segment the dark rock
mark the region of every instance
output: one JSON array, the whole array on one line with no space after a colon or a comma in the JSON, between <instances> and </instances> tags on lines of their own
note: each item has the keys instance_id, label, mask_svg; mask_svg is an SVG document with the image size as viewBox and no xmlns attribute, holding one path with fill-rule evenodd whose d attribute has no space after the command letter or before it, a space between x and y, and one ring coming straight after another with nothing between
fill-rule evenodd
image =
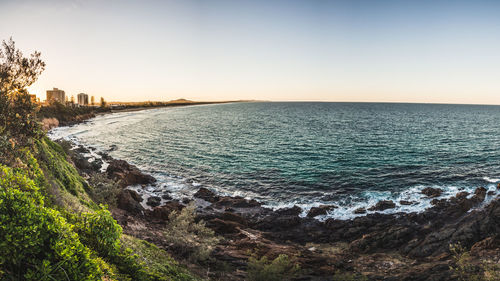
<instances>
[{"instance_id":1,"label":"dark rock","mask_svg":"<svg viewBox=\"0 0 500 281\"><path fill-rule=\"evenodd\" d=\"M356 208L358 209L354 210L354 214L364 214L366 213L366 209L364 208Z\"/></svg>"},{"instance_id":2,"label":"dark rock","mask_svg":"<svg viewBox=\"0 0 500 281\"><path fill-rule=\"evenodd\" d=\"M492 190L491 190L487 192L488 197L489 196L493 196L496 192Z\"/></svg>"},{"instance_id":3,"label":"dark rock","mask_svg":"<svg viewBox=\"0 0 500 281\"><path fill-rule=\"evenodd\" d=\"M469 194L469 192L463 191L458 193L457 193L455 197L457 199L465 199Z\"/></svg>"},{"instance_id":4,"label":"dark rock","mask_svg":"<svg viewBox=\"0 0 500 281\"><path fill-rule=\"evenodd\" d=\"M161 203L161 198L157 196L152 196L148 198L146 204L153 207L159 206Z\"/></svg>"},{"instance_id":5,"label":"dark rock","mask_svg":"<svg viewBox=\"0 0 500 281\"><path fill-rule=\"evenodd\" d=\"M161 197L163 198L161 199L168 200L172 200L173 199L170 195L169 193L164 193Z\"/></svg>"},{"instance_id":6,"label":"dark rock","mask_svg":"<svg viewBox=\"0 0 500 281\"><path fill-rule=\"evenodd\" d=\"M178 211L182 210L184 206L178 202L176 201L170 201L163 205L158 207L156 207L150 212L149 213L150 216L156 219L163 220L168 220L170 214L174 211Z\"/></svg>"},{"instance_id":7,"label":"dark rock","mask_svg":"<svg viewBox=\"0 0 500 281\"><path fill-rule=\"evenodd\" d=\"M250 208L262 206L261 205L258 201L251 199L253 200L247 200L241 197L234 197L224 196L226 197L221 197L215 204L214 202L214 207L219 208L223 207L230 208Z\"/></svg>"},{"instance_id":8,"label":"dark rock","mask_svg":"<svg viewBox=\"0 0 500 281\"><path fill-rule=\"evenodd\" d=\"M442 194L443 191L441 189L437 188L427 187L428 188L424 188L421 193L431 198L438 197Z\"/></svg>"},{"instance_id":9,"label":"dark rock","mask_svg":"<svg viewBox=\"0 0 500 281\"><path fill-rule=\"evenodd\" d=\"M144 209L138 201L134 199L136 192L132 190L124 189L118 194L117 199L117 207L128 212L132 214L142 214L144 210Z\"/></svg>"},{"instance_id":10,"label":"dark rock","mask_svg":"<svg viewBox=\"0 0 500 281\"><path fill-rule=\"evenodd\" d=\"M133 199L138 202L142 202L143 200L142 196L140 194L133 190L129 190L129 192Z\"/></svg>"},{"instance_id":11,"label":"dark rock","mask_svg":"<svg viewBox=\"0 0 500 281\"><path fill-rule=\"evenodd\" d=\"M186 197L184 198L182 198L182 203L185 204L189 204L191 201L191 199Z\"/></svg>"},{"instance_id":12,"label":"dark rock","mask_svg":"<svg viewBox=\"0 0 500 281\"><path fill-rule=\"evenodd\" d=\"M368 210L373 211L383 211L383 210L395 208L396 206L394 202L390 200L380 200L376 205L369 208Z\"/></svg>"},{"instance_id":13,"label":"dark rock","mask_svg":"<svg viewBox=\"0 0 500 281\"><path fill-rule=\"evenodd\" d=\"M156 179L149 175L143 173L135 166L130 164L123 160L111 160L107 168L106 172L109 177L120 182L120 185L123 187L139 184L151 184L157 181Z\"/></svg>"},{"instance_id":14,"label":"dark rock","mask_svg":"<svg viewBox=\"0 0 500 281\"><path fill-rule=\"evenodd\" d=\"M237 214L230 212L224 212L221 218L226 221L232 221L238 223L242 225L247 225L247 220L241 216Z\"/></svg>"},{"instance_id":15,"label":"dark rock","mask_svg":"<svg viewBox=\"0 0 500 281\"><path fill-rule=\"evenodd\" d=\"M241 227L242 226L238 223L233 221L226 221L216 218L207 222L207 226L213 229L216 233L221 234L230 234L239 232L239 227Z\"/></svg>"},{"instance_id":16,"label":"dark rock","mask_svg":"<svg viewBox=\"0 0 500 281\"><path fill-rule=\"evenodd\" d=\"M213 192L207 189L208 188L201 187L194 195L194 197L202 199L208 202L213 203L217 202L220 198L219 196L218 196Z\"/></svg>"},{"instance_id":17,"label":"dark rock","mask_svg":"<svg viewBox=\"0 0 500 281\"><path fill-rule=\"evenodd\" d=\"M416 202L413 201L401 200L398 202L402 205L412 205L416 203Z\"/></svg>"},{"instance_id":18,"label":"dark rock","mask_svg":"<svg viewBox=\"0 0 500 281\"><path fill-rule=\"evenodd\" d=\"M475 190L473 198L472 199L477 202L483 202L486 196L487 190L483 187L479 187Z\"/></svg>"},{"instance_id":19,"label":"dark rock","mask_svg":"<svg viewBox=\"0 0 500 281\"><path fill-rule=\"evenodd\" d=\"M322 205L318 207L312 207L308 213L307 216L310 217L315 217L321 215L326 215L328 211L330 211L338 207L331 205Z\"/></svg>"},{"instance_id":20,"label":"dark rock","mask_svg":"<svg viewBox=\"0 0 500 281\"><path fill-rule=\"evenodd\" d=\"M302 213L302 209L296 205L290 208L284 208L276 210L276 213L280 216L297 216Z\"/></svg>"}]
</instances>

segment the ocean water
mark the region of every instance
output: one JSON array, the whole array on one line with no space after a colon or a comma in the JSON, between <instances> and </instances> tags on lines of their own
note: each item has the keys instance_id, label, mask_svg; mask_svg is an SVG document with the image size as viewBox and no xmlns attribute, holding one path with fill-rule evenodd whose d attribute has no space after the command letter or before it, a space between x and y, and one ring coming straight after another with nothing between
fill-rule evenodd
<instances>
[{"instance_id":1,"label":"ocean water","mask_svg":"<svg viewBox=\"0 0 500 281\"><path fill-rule=\"evenodd\" d=\"M383 212L419 212L431 206L430 201L420 193L424 187L438 187L444 190L442 197L449 197L460 191L472 191L480 185L496 192L496 183L500 181L500 106L417 104L282 102L255 102L153 109L144 111L118 113L99 116L85 123L70 127L56 128L49 133L53 139L65 138L90 147L96 151L107 151L113 157L129 161L158 179L158 186L136 189L147 195L169 191L177 197L189 196L203 186L223 194L255 198L274 208L298 205L306 212L310 207L322 204L333 204L340 207L320 219L331 217L345 219L354 217L353 209L372 206L379 200L394 200L398 207ZM408 200L416 202L409 206L400 205L399 200Z\"/></svg>"}]
</instances>

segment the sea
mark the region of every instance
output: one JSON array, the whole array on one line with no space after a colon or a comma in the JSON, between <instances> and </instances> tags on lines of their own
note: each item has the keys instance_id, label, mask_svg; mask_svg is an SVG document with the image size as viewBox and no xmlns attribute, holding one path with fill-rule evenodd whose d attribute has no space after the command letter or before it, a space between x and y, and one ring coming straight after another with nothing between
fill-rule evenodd
<instances>
[{"instance_id":1,"label":"sea","mask_svg":"<svg viewBox=\"0 0 500 281\"><path fill-rule=\"evenodd\" d=\"M191 197L201 186L223 195L240 196L261 201L265 206L276 209L297 205L303 209L304 216L311 207L327 204L339 207L318 218L350 219L362 215L353 213L355 209L372 207L380 200L391 200L396 203L396 208L383 211L383 213L420 212L432 206L431 200L420 192L427 187L441 188L443 192L439 198L450 197L461 191L473 192L478 187L483 186L495 194L487 196L486 203L498 194L497 185L500 181L500 106L472 105L376 103L282 102L247 102L160 108L131 112L122 112L98 116L84 123L68 127L55 128L48 133L52 139L66 139L90 148L96 158L99 152L107 152L111 157L126 160L159 180L155 186L133 187L145 196L159 195L169 191L175 198ZM401 205L400 200L412 201L412 205Z\"/></svg>"}]
</instances>

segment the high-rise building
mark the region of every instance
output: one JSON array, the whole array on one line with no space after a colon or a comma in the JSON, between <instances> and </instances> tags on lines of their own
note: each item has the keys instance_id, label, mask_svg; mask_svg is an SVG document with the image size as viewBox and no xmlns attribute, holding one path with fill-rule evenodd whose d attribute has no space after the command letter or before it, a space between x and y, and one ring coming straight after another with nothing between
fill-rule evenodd
<instances>
[{"instance_id":1,"label":"high-rise building","mask_svg":"<svg viewBox=\"0 0 500 281\"><path fill-rule=\"evenodd\" d=\"M83 93L79 93L77 96L77 101L79 105L85 105L85 106L89 104L89 96L87 94Z\"/></svg>"},{"instance_id":2,"label":"high-rise building","mask_svg":"<svg viewBox=\"0 0 500 281\"><path fill-rule=\"evenodd\" d=\"M66 101L65 93L64 91L57 88L53 88L53 90L47 90L46 92L47 98L47 102L56 101L63 103Z\"/></svg>"}]
</instances>

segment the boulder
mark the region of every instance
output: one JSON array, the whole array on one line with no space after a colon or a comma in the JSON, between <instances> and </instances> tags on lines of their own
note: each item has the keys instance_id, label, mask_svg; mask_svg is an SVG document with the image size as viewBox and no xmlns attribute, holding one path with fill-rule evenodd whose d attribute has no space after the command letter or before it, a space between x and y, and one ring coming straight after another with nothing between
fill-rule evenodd
<instances>
[{"instance_id":1,"label":"boulder","mask_svg":"<svg viewBox=\"0 0 500 281\"><path fill-rule=\"evenodd\" d=\"M376 205L369 208L368 210L373 211L382 211L387 209L391 209L396 207L396 205L393 201L389 200L380 200Z\"/></svg>"},{"instance_id":2,"label":"boulder","mask_svg":"<svg viewBox=\"0 0 500 281\"><path fill-rule=\"evenodd\" d=\"M295 205L292 207L288 208L284 208L276 210L276 214L280 216L297 216L302 213L302 209L299 207Z\"/></svg>"},{"instance_id":3,"label":"boulder","mask_svg":"<svg viewBox=\"0 0 500 281\"><path fill-rule=\"evenodd\" d=\"M117 207L128 212L132 214L142 214L144 210L144 209L140 203L135 199L133 198L137 198L140 197L135 191L126 189L124 189L118 194L117 199Z\"/></svg>"},{"instance_id":4,"label":"boulder","mask_svg":"<svg viewBox=\"0 0 500 281\"><path fill-rule=\"evenodd\" d=\"M161 206L157 207L156 207L151 211L149 213L150 216L156 219L162 220L164 221L168 220L170 214L174 211L179 211L183 209L184 205L183 205L176 201L171 201Z\"/></svg>"},{"instance_id":5,"label":"boulder","mask_svg":"<svg viewBox=\"0 0 500 281\"><path fill-rule=\"evenodd\" d=\"M473 196L472 199L473 200L478 203L481 202L483 202L486 196L487 191L486 188L482 187L478 187L475 191Z\"/></svg>"},{"instance_id":6,"label":"boulder","mask_svg":"<svg viewBox=\"0 0 500 281\"><path fill-rule=\"evenodd\" d=\"M139 184L151 184L157 181L155 178L149 175L143 173L135 166L130 164L123 160L111 160L107 168L106 172L109 177L120 182L120 185L123 187Z\"/></svg>"},{"instance_id":7,"label":"boulder","mask_svg":"<svg viewBox=\"0 0 500 281\"><path fill-rule=\"evenodd\" d=\"M207 222L207 226L215 231L216 233L221 234L227 234L238 233L241 226L239 223L232 221L228 221L222 220L218 218L216 218Z\"/></svg>"},{"instance_id":8,"label":"boulder","mask_svg":"<svg viewBox=\"0 0 500 281\"><path fill-rule=\"evenodd\" d=\"M237 214L230 212L224 212L220 219L222 219L226 221L232 221L238 223L242 225L247 225L247 220L238 214Z\"/></svg>"},{"instance_id":9,"label":"boulder","mask_svg":"<svg viewBox=\"0 0 500 281\"><path fill-rule=\"evenodd\" d=\"M206 188L202 187L194 194L195 199L196 198L199 198L211 203L215 203L216 202L221 198L218 196L213 192Z\"/></svg>"},{"instance_id":10,"label":"boulder","mask_svg":"<svg viewBox=\"0 0 500 281\"><path fill-rule=\"evenodd\" d=\"M441 189L437 188L427 187L428 188L424 188L421 193L431 198L438 197L442 194L443 191Z\"/></svg>"},{"instance_id":11,"label":"boulder","mask_svg":"<svg viewBox=\"0 0 500 281\"><path fill-rule=\"evenodd\" d=\"M325 215L330 211L338 207L331 205L322 205L318 207L312 207L309 211L307 215L309 217L315 217L321 215Z\"/></svg>"},{"instance_id":12,"label":"boulder","mask_svg":"<svg viewBox=\"0 0 500 281\"><path fill-rule=\"evenodd\" d=\"M400 205L412 205L416 203L416 202L413 201L401 200L399 201Z\"/></svg>"},{"instance_id":13,"label":"boulder","mask_svg":"<svg viewBox=\"0 0 500 281\"><path fill-rule=\"evenodd\" d=\"M160 205L161 203L161 198L157 196L152 196L148 198L146 204L152 207L155 207Z\"/></svg>"},{"instance_id":14,"label":"boulder","mask_svg":"<svg viewBox=\"0 0 500 281\"><path fill-rule=\"evenodd\" d=\"M366 213L366 209L361 207L362 208L358 208L354 210L354 214L364 214Z\"/></svg>"}]
</instances>

